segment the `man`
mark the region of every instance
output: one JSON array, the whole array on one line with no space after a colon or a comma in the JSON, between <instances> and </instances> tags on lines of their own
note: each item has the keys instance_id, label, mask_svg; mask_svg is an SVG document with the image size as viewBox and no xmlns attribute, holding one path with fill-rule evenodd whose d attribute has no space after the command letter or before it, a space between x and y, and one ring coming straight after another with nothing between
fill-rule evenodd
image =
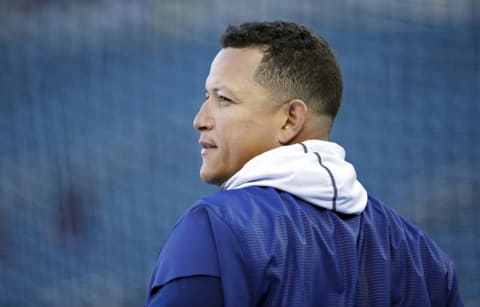
<instances>
[{"instance_id":1,"label":"man","mask_svg":"<svg viewBox=\"0 0 480 307\"><path fill-rule=\"evenodd\" d=\"M327 42L303 26L286 22L260 22L228 27L221 40L222 48L213 61L206 83L206 98L192 124L200 133L202 164L199 175L206 182L220 186L222 190L198 201L177 223L164 244L155 266L146 298L146 306L462 306L455 273L451 260L424 234L370 195L357 180L353 166L344 160L345 152L341 146L328 141L329 132L340 105L342 93L342 79L339 65Z\"/></svg>"}]
</instances>

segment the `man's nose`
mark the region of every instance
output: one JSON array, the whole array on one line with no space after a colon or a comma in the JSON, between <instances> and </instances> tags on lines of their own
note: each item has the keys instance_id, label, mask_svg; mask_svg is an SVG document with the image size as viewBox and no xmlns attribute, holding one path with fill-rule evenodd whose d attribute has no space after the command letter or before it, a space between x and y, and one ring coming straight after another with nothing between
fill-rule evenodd
<instances>
[{"instance_id":1,"label":"man's nose","mask_svg":"<svg viewBox=\"0 0 480 307\"><path fill-rule=\"evenodd\" d=\"M193 127L198 130L201 131L205 130L209 130L213 128L213 121L210 114L209 106L206 101L205 101L200 108L193 121Z\"/></svg>"}]
</instances>

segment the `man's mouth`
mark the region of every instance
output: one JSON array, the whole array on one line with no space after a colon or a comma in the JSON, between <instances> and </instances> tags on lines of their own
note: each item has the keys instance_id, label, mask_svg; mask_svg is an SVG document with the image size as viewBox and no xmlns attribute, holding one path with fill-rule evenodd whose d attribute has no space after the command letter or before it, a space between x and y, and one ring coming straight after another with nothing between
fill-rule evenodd
<instances>
[{"instance_id":1,"label":"man's mouth","mask_svg":"<svg viewBox=\"0 0 480 307\"><path fill-rule=\"evenodd\" d=\"M201 151L202 155L205 154L210 151L217 148L217 146L213 143L208 141L200 140L199 143L200 144L202 149Z\"/></svg>"}]
</instances>

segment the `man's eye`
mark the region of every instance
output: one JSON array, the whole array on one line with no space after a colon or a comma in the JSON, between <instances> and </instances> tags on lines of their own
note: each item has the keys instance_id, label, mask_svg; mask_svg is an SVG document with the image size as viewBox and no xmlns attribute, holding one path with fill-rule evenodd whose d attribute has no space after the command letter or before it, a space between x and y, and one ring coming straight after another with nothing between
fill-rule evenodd
<instances>
[{"instance_id":1,"label":"man's eye","mask_svg":"<svg viewBox=\"0 0 480 307\"><path fill-rule=\"evenodd\" d=\"M224 96L219 96L218 99L222 102L232 102L232 100Z\"/></svg>"}]
</instances>

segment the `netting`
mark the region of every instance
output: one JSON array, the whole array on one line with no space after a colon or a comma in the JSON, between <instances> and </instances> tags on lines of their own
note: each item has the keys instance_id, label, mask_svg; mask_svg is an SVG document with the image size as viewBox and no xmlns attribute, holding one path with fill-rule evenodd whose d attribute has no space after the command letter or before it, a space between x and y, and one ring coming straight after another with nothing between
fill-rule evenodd
<instances>
[{"instance_id":1,"label":"netting","mask_svg":"<svg viewBox=\"0 0 480 307\"><path fill-rule=\"evenodd\" d=\"M151 268L164 238L182 212L200 197L216 189L202 184L197 174L200 164L197 135L190 124L204 97L204 82L211 60L218 49L218 37L228 24L248 20L286 19L306 24L328 40L337 54L344 73L345 89L343 104L331 138L346 147L347 157L356 167L359 178L371 193L397 209L408 219L420 225L455 260L466 305L480 304L480 245L478 220L480 216L480 130L477 123L480 113L480 6L477 0L447 1L337 1L319 4L309 1L162 1L146 0L129 2L112 0L66 1L0 0L0 306L58 306L137 306L142 304Z\"/></svg>"}]
</instances>

